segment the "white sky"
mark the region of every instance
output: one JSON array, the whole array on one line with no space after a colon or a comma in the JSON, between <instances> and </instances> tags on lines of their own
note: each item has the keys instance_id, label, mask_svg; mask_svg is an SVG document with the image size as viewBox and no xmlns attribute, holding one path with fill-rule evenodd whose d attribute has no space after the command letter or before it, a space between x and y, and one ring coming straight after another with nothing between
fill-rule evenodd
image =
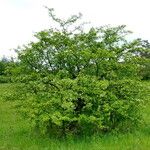
<instances>
[{"instance_id":1,"label":"white sky","mask_svg":"<svg viewBox=\"0 0 150 150\"><path fill-rule=\"evenodd\" d=\"M83 21L90 21L94 26L98 26L110 24L114 26L123 24L127 25L127 28L134 32L134 37L139 37L150 41L150 23L149 19L150 11L150 0L0 0L0 57L4 56L2 55L11 56L15 54L11 49L15 48L19 45L25 44L33 39L33 33L49 27L51 23L49 19L47 10L42 6L46 6L50 8L54 8L57 15L61 17L68 17L72 14L78 14L80 11L83 15Z\"/></svg>"}]
</instances>

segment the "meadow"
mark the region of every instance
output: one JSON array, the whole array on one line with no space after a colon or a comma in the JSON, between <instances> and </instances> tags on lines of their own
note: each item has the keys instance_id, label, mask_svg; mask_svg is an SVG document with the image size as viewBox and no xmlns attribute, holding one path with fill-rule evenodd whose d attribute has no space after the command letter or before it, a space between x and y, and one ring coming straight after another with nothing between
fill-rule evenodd
<instances>
[{"instance_id":1,"label":"meadow","mask_svg":"<svg viewBox=\"0 0 150 150\"><path fill-rule=\"evenodd\" d=\"M30 123L23 119L18 112L14 109L15 101L8 100L4 100L4 95L9 94L7 95L13 94L15 88L15 84L0 84L0 150L149 150L150 148L150 100L149 102L150 96L150 82L143 82L143 86L145 87L145 93L144 97L146 101L145 107L142 111L143 117L143 124L138 128L131 132L125 133L111 133L103 135L95 135L90 137L72 138L64 138L60 139L52 137L48 137L37 134L32 131L31 132Z\"/></svg>"}]
</instances>

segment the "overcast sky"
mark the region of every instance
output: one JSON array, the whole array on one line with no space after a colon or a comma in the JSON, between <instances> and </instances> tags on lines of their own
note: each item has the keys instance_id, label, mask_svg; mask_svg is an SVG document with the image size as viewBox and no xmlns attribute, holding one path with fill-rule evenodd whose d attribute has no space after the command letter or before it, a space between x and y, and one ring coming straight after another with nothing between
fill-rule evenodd
<instances>
[{"instance_id":1,"label":"overcast sky","mask_svg":"<svg viewBox=\"0 0 150 150\"><path fill-rule=\"evenodd\" d=\"M68 17L72 14L76 14L80 11L83 15L83 21L90 21L92 25L96 26L100 26L110 24L114 26L124 24L128 26L126 27L134 32L133 37L140 37L144 39L150 40L150 20L149 22L150 14L150 0L0 0L0 58L4 55L9 56L14 55L14 53L11 49L15 48L19 45L25 44L32 40L34 32L36 32L49 27L51 23L48 16L48 11L43 7L46 6L50 8L54 8L57 15L61 17Z\"/></svg>"}]
</instances>

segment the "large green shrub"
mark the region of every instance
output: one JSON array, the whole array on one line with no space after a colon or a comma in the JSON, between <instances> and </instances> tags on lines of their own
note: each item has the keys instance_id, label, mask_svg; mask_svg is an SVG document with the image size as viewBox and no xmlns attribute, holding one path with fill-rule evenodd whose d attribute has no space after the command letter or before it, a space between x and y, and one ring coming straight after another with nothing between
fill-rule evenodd
<instances>
[{"instance_id":1,"label":"large green shrub","mask_svg":"<svg viewBox=\"0 0 150 150\"><path fill-rule=\"evenodd\" d=\"M140 46L134 41L128 42L124 36L130 32L125 30L125 26L92 28L85 32L80 26L74 28L74 24L81 16L73 16L66 21L56 18L53 14L53 10L49 9L50 17L61 26L57 29L53 28L39 32L35 35L38 39L37 42L32 42L17 52L21 63L28 71L25 76L20 79L25 83L24 94L19 103L19 110L31 121L32 125L44 133L53 133L60 134L74 133L78 134L87 132L92 133L102 131L110 131L114 129L124 130L126 128L130 128L139 121L141 105L143 101L139 98L141 89L140 87L138 73L140 69L139 57L132 52L136 51Z\"/></svg>"},{"instance_id":2,"label":"large green shrub","mask_svg":"<svg viewBox=\"0 0 150 150\"><path fill-rule=\"evenodd\" d=\"M138 123L139 115L139 110L141 107L141 102L137 96L139 93L139 85L137 85L137 81L126 79L115 81L103 80L99 80L96 76L83 75L79 75L76 79L72 79L68 78L62 79L55 78L54 76L41 78L37 81L30 81L28 87L27 86L28 92L26 96L27 99L21 101L20 109L27 118L29 119L33 126L38 127L43 132L49 132L60 131L57 133L82 133L88 131L88 133L102 131L111 131L112 129L127 130L131 128L135 123Z\"/></svg>"}]
</instances>

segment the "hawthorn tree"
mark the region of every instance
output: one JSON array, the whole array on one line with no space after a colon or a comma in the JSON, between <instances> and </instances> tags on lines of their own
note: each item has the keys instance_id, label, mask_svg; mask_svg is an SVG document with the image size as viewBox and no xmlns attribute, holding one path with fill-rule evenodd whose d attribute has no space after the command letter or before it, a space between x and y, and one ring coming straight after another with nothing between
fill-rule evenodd
<instances>
[{"instance_id":1,"label":"hawthorn tree","mask_svg":"<svg viewBox=\"0 0 150 150\"><path fill-rule=\"evenodd\" d=\"M107 26L96 28L91 27L88 31L84 31L83 25L75 25L81 17L81 15L75 15L66 20L62 20L56 17L53 12L53 9L49 9L49 14L52 20L59 25L57 29L53 28L36 33L35 37L37 38L37 42L31 42L19 50L18 53L20 62L28 71L22 80L25 84L24 98L21 97L19 110L31 121L32 125L44 133L68 134L69 133L76 134L89 132L92 133L102 131L110 131L114 129L130 129L133 125L139 121L140 112L142 101L140 98L141 87L138 81L139 79L138 73L140 69L140 61L139 56L134 54L135 51L140 48L144 49L143 45L139 46L139 42L136 40L130 41L126 40L126 36L131 32L126 30L124 25L113 27Z\"/></svg>"}]
</instances>

